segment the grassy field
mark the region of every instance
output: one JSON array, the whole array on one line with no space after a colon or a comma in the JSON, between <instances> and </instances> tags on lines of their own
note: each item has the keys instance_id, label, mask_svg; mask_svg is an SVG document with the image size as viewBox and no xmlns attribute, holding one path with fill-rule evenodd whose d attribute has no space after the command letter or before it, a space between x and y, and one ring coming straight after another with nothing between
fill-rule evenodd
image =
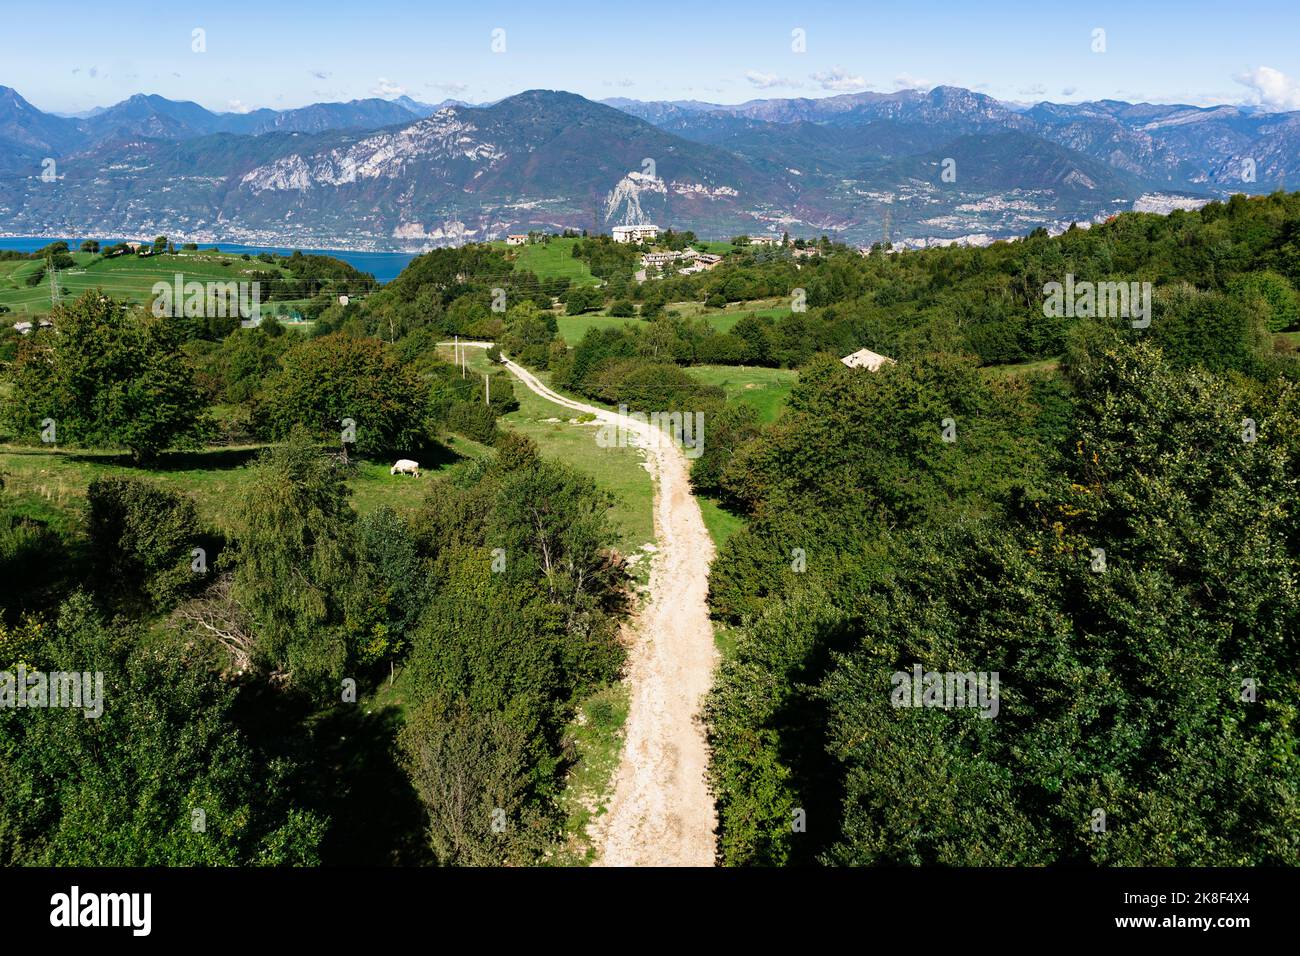
<instances>
[{"instance_id":1,"label":"grassy field","mask_svg":"<svg viewBox=\"0 0 1300 956\"><path fill-rule=\"evenodd\" d=\"M58 272L57 279L60 289L66 289L68 297L76 297L88 289L101 288L115 298L142 304L148 302L154 283L161 281L172 283L179 272L186 281L246 281L253 272L276 271L287 277L287 272L279 267L254 259L246 261L235 255L199 250L141 258L129 254L106 259L87 253L73 253L77 266ZM0 262L0 305L8 306L15 316L46 314L50 307L50 283L47 275L36 286L28 286L24 279L43 267L40 261L18 260Z\"/></svg>"},{"instance_id":2,"label":"grassy field","mask_svg":"<svg viewBox=\"0 0 1300 956\"><path fill-rule=\"evenodd\" d=\"M594 328L619 328L626 324L635 324L641 320L634 318L609 316L602 312L598 313L588 313L575 316L561 315L557 316L557 324L560 335L567 345L574 346L580 343L588 331Z\"/></svg>"},{"instance_id":3,"label":"grassy field","mask_svg":"<svg viewBox=\"0 0 1300 956\"><path fill-rule=\"evenodd\" d=\"M596 443L596 427L569 424L577 413L546 401L515 380L512 388L521 408L501 418L503 424L533 439L546 457L558 460L590 476L599 488L613 494L617 502L610 512L610 518L618 534L618 544L623 554L642 554L641 545L654 542L652 503L653 485L640 453L633 448L600 448ZM470 371L480 374L492 368L483 349L469 348L467 354ZM447 347L445 356L450 360L452 351ZM643 567L647 562L642 560L637 563Z\"/></svg>"},{"instance_id":4,"label":"grassy field","mask_svg":"<svg viewBox=\"0 0 1300 956\"><path fill-rule=\"evenodd\" d=\"M137 477L191 496L206 524L223 533L230 530L235 506L248 476L248 467L263 446L252 445L165 454L149 468L132 466L128 455L106 451L54 449L0 444L0 470L5 482L3 494L8 503L19 505L23 510L58 518L60 524L80 520L89 484L98 477ZM363 514L385 505L410 515L422 504L428 485L423 479L389 475L390 461L362 460L358 462L354 476L347 481L355 510ZM423 455L421 461L426 476L452 470L477 451L468 443L454 440L438 461Z\"/></svg>"},{"instance_id":5,"label":"grassy field","mask_svg":"<svg viewBox=\"0 0 1300 956\"><path fill-rule=\"evenodd\" d=\"M750 302L729 304L725 309L709 309L699 302L684 302L670 303L666 308L687 317L704 319L715 331L728 333L743 316L751 314L775 318L790 312L785 299L763 299ZM628 323L636 323L642 320L635 317L609 316L604 309L576 316L558 315L557 320L559 333L568 346L577 345L591 328L617 328Z\"/></svg>"},{"instance_id":6,"label":"grassy field","mask_svg":"<svg viewBox=\"0 0 1300 956\"><path fill-rule=\"evenodd\" d=\"M522 246L508 246L502 241L492 242L493 246L509 250L514 257L514 270L519 271L531 271L541 280L558 277L569 278L575 286L599 285L600 280L592 275L585 261L573 257L572 251L578 239L552 238L549 242L530 244Z\"/></svg>"},{"instance_id":7,"label":"grassy field","mask_svg":"<svg viewBox=\"0 0 1300 956\"><path fill-rule=\"evenodd\" d=\"M745 526L745 518L726 509L715 499L697 494L697 498L705 525L716 547L720 548L731 536Z\"/></svg>"},{"instance_id":8,"label":"grassy field","mask_svg":"<svg viewBox=\"0 0 1300 956\"><path fill-rule=\"evenodd\" d=\"M768 298L729 303L721 309L707 307L704 303L696 301L686 301L670 303L665 307L687 317L703 317L721 331L727 330L743 315L752 313L760 316L776 318L790 313L790 299L783 297ZM730 320L724 328L716 323L724 319Z\"/></svg>"},{"instance_id":9,"label":"grassy field","mask_svg":"<svg viewBox=\"0 0 1300 956\"><path fill-rule=\"evenodd\" d=\"M988 366L984 369L992 375L1005 377L1029 374L1037 372L1055 372L1059 367L1061 359L1046 359L1020 363Z\"/></svg>"},{"instance_id":10,"label":"grassy field","mask_svg":"<svg viewBox=\"0 0 1300 956\"><path fill-rule=\"evenodd\" d=\"M138 476L193 497L205 522L222 532L230 529L234 506L248 473L248 466L264 445L246 445L165 454L149 468L135 467L125 452L37 447L0 443L0 473L5 479L4 497L12 504L62 523L79 520L89 484L97 477ZM652 483L637 449L598 448L594 428L569 425L573 413L542 399L515 382L520 408L503 419L505 425L532 437L546 454L591 476L599 488L613 494L617 502L610 514L620 550L629 555L644 555L642 545L653 542ZM427 491L428 481L388 473L392 461L361 459L356 463L354 476L348 480L354 508L363 514L385 505L408 515L419 508ZM449 472L471 459L492 455L492 450L460 436L449 436L444 446L414 454L426 476ZM489 367L483 349L469 349L470 368L481 373Z\"/></svg>"},{"instance_id":11,"label":"grassy field","mask_svg":"<svg viewBox=\"0 0 1300 956\"><path fill-rule=\"evenodd\" d=\"M706 384L722 386L728 400L739 401L756 408L762 422L769 423L776 420L784 408L798 375L795 370L741 366L702 366L687 366L686 372Z\"/></svg>"},{"instance_id":12,"label":"grassy field","mask_svg":"<svg viewBox=\"0 0 1300 956\"><path fill-rule=\"evenodd\" d=\"M520 410L503 418L503 422L534 439L545 452L592 476L600 487L610 490L620 499L610 516L621 529L626 554L636 550L641 543L653 542L653 483L635 449L602 449L595 445L593 431L568 423L575 413L543 400L516 382L515 393L521 404ZM757 407L764 422L776 420L797 374L790 370L709 366L688 367L687 372L726 389L730 399L735 396ZM744 518L722 508L715 500L699 497L704 522L716 546L721 546L729 536L744 526ZM490 367L483 350L470 350L470 367L480 373ZM644 582L645 560L638 562L638 579ZM545 382L548 378L543 372L538 376ZM588 404L601 404L584 398Z\"/></svg>"}]
</instances>

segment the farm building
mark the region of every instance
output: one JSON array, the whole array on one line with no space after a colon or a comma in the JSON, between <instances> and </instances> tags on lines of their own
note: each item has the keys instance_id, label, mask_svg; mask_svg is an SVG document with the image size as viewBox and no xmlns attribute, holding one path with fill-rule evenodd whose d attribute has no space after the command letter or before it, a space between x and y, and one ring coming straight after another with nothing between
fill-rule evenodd
<instances>
[{"instance_id":1,"label":"farm building","mask_svg":"<svg viewBox=\"0 0 1300 956\"><path fill-rule=\"evenodd\" d=\"M864 368L874 372L885 364L895 364L893 359L878 354L866 348L863 348L841 359L842 363L851 368Z\"/></svg>"},{"instance_id":2,"label":"farm building","mask_svg":"<svg viewBox=\"0 0 1300 956\"><path fill-rule=\"evenodd\" d=\"M13 323L13 327L19 334L26 335L32 331L34 327L43 328L50 328L53 324L49 319L40 319L36 325L29 321L21 321Z\"/></svg>"},{"instance_id":3,"label":"farm building","mask_svg":"<svg viewBox=\"0 0 1300 956\"><path fill-rule=\"evenodd\" d=\"M508 234L506 240L507 245L524 245L528 243L529 239L528 234Z\"/></svg>"}]
</instances>

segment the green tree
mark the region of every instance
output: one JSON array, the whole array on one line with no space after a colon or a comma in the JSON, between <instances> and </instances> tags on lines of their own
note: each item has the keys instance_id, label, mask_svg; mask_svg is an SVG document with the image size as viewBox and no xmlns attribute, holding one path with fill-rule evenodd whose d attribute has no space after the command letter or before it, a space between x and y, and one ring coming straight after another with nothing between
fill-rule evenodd
<instances>
[{"instance_id":1,"label":"green tree","mask_svg":"<svg viewBox=\"0 0 1300 956\"><path fill-rule=\"evenodd\" d=\"M257 637L256 662L302 684L343 676L348 665L355 659L358 621L369 621L356 586L355 514L347 502L348 492L336 463L321 452L304 430L294 429L285 443L266 451L253 466L236 512L234 597L253 620Z\"/></svg>"},{"instance_id":2,"label":"green tree","mask_svg":"<svg viewBox=\"0 0 1300 956\"><path fill-rule=\"evenodd\" d=\"M194 502L186 496L139 479L109 477L92 480L87 493L89 508L88 534L93 556L92 566L101 582L101 592L115 601L130 597L157 608L164 608L205 579L208 551L214 547L200 522ZM202 568L196 573L193 549L201 548Z\"/></svg>"},{"instance_id":3,"label":"green tree","mask_svg":"<svg viewBox=\"0 0 1300 956\"><path fill-rule=\"evenodd\" d=\"M256 406L256 416L269 436L281 441L297 426L303 426L317 440L341 442L347 452L348 419L353 423L356 449L367 455L391 451L408 453L421 446L425 438L428 391L414 370L400 363L388 345L378 340L339 333L296 344L280 357L280 370L266 382Z\"/></svg>"},{"instance_id":4,"label":"green tree","mask_svg":"<svg viewBox=\"0 0 1300 956\"><path fill-rule=\"evenodd\" d=\"M22 641L26 663L43 671L62 670L102 675L101 713L91 719L79 708L0 708L0 861L7 865L68 866L213 866L317 864L326 822L312 812L293 808L290 791L293 765L257 751L234 720L236 689L218 674L208 671L187 646L142 642L135 630L103 624L86 595L75 595L65 603L55 623L29 626L25 635L0 626L1 668L15 663L6 651Z\"/></svg>"},{"instance_id":5,"label":"green tree","mask_svg":"<svg viewBox=\"0 0 1300 956\"><path fill-rule=\"evenodd\" d=\"M151 458L167 447L196 448L212 433L203 394L168 322L139 311L132 311L98 291L88 291L70 305L57 307L51 314L59 334L52 336L33 336L24 342L13 370L14 396L8 407L10 424L18 435L36 437L45 418L54 419L57 442L96 447L126 447L137 461Z\"/></svg>"}]
</instances>

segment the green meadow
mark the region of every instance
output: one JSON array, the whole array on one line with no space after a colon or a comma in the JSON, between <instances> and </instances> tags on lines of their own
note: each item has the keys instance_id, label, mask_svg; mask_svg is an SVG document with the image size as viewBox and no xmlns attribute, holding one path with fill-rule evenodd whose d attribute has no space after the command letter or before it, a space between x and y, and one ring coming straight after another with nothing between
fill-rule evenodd
<instances>
[{"instance_id":1,"label":"green meadow","mask_svg":"<svg viewBox=\"0 0 1300 956\"><path fill-rule=\"evenodd\" d=\"M573 249L578 240L570 238L551 238L549 242L528 244L521 246L507 246L504 241L492 242L491 246L505 249L512 253L515 271L531 271L542 281L558 277L568 278L576 286L600 285L600 280L592 275L586 262L573 257Z\"/></svg>"},{"instance_id":2,"label":"green meadow","mask_svg":"<svg viewBox=\"0 0 1300 956\"><path fill-rule=\"evenodd\" d=\"M3 497L23 510L63 526L81 521L89 483L100 477L137 477L192 497L204 521L224 534L232 529L235 508L248 477L250 464L265 445L245 445L205 449L192 452L167 452L147 468L134 466L128 454L109 451L51 448L0 444L0 477L4 480ZM424 500L430 475L448 472L464 464L471 455L484 453L463 440L453 440L432 459L422 454L422 478L389 475L390 460L357 460L352 477L347 480L353 507L362 515L385 505L407 515L416 511Z\"/></svg>"},{"instance_id":3,"label":"green meadow","mask_svg":"<svg viewBox=\"0 0 1300 956\"><path fill-rule=\"evenodd\" d=\"M554 404L538 396L519 382L512 380L514 394L520 405L519 409L500 418L501 424L534 440L544 456L555 459L591 477L597 487L613 495L616 503L608 514L617 532L620 550L626 554L641 553L641 545L654 542L653 511L653 485L641 455L635 448L601 448L596 444L596 426L569 423L578 413ZM484 349L470 348L466 351L470 372L480 375L492 368ZM450 347L445 349L445 358L451 359ZM474 444L461 438L465 447ZM539 378L546 381L544 373Z\"/></svg>"},{"instance_id":4,"label":"green meadow","mask_svg":"<svg viewBox=\"0 0 1300 956\"><path fill-rule=\"evenodd\" d=\"M748 302L729 303L725 309L711 309L699 302L677 302L667 304L666 310L676 312L683 317L700 318L707 322L711 328L720 333L729 332L744 315L756 315L773 318L789 313L788 303L783 299L762 299ZM568 346L577 345L591 328L618 328L625 324L642 321L635 317L611 316L604 309L574 316L558 315L557 320L559 333Z\"/></svg>"},{"instance_id":5,"label":"green meadow","mask_svg":"<svg viewBox=\"0 0 1300 956\"><path fill-rule=\"evenodd\" d=\"M751 406L757 410L761 421L765 424L775 421L783 411L797 377L797 372L787 369L740 366L704 366L686 366L685 371L690 375L707 384L723 387L728 401L738 401Z\"/></svg>"},{"instance_id":6,"label":"green meadow","mask_svg":"<svg viewBox=\"0 0 1300 956\"><path fill-rule=\"evenodd\" d=\"M141 257L123 254L107 260L90 253L72 253L77 266L57 271L57 280L60 290L66 290L66 297L74 298L89 289L100 289L118 299L140 304L148 302L154 284L160 281L172 283L177 273L182 273L186 281L248 281L252 273L272 271L288 276L288 272L280 267L254 259L244 260L235 254L214 253L209 250L178 251L174 254ZM31 260L0 261L0 305L6 305L14 315L46 315L50 308L50 282L47 274L34 286L28 286L25 280L43 267L43 262Z\"/></svg>"}]
</instances>

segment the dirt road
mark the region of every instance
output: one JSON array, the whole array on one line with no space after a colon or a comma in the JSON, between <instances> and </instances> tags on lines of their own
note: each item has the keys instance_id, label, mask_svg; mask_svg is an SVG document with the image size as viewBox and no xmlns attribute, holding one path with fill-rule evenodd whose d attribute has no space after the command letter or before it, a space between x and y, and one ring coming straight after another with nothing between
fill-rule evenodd
<instances>
[{"instance_id":1,"label":"dirt road","mask_svg":"<svg viewBox=\"0 0 1300 956\"><path fill-rule=\"evenodd\" d=\"M716 817L706 781L708 751L698 711L710 686L717 656L706 605L708 571L715 551L688 483L688 461L677 446L652 427L556 394L527 370L507 360L506 367L527 387L552 403L622 427L645 447L655 483L654 508L658 547L650 578L650 601L639 619L629 661L630 708L625 731L625 746L608 809L595 836L600 850L598 866L712 866L714 859ZM593 454L599 453L593 428Z\"/></svg>"}]
</instances>

